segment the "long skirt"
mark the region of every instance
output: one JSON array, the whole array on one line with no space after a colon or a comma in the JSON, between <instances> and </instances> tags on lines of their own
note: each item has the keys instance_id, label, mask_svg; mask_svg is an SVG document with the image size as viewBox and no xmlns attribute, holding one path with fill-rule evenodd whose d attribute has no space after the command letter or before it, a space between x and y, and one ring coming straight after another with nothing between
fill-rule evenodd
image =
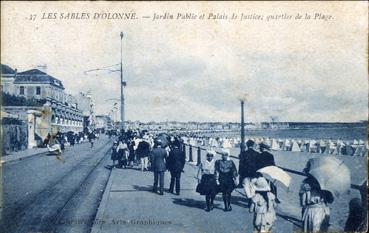
<instances>
[{"instance_id":1,"label":"long skirt","mask_svg":"<svg viewBox=\"0 0 369 233\"><path fill-rule=\"evenodd\" d=\"M219 183L220 183L219 187L219 191L224 193L230 193L234 190L236 186L233 178L233 174L231 173L221 173L219 176Z\"/></svg>"},{"instance_id":2,"label":"long skirt","mask_svg":"<svg viewBox=\"0 0 369 233\"><path fill-rule=\"evenodd\" d=\"M318 206L314 205L315 206L307 206L303 214L303 219L302 217L303 222L304 232L322 232L327 231L329 224L329 220L330 214L329 207L322 205Z\"/></svg>"},{"instance_id":3,"label":"long skirt","mask_svg":"<svg viewBox=\"0 0 369 233\"><path fill-rule=\"evenodd\" d=\"M201 181L196 191L202 195L216 195L218 191L218 188L216 182L215 175L207 174L203 174L205 175L202 175Z\"/></svg>"},{"instance_id":4,"label":"long skirt","mask_svg":"<svg viewBox=\"0 0 369 233\"><path fill-rule=\"evenodd\" d=\"M269 212L263 213L255 213L254 218L254 222L255 228L259 231L270 231L276 219L276 214L274 210Z\"/></svg>"}]
</instances>

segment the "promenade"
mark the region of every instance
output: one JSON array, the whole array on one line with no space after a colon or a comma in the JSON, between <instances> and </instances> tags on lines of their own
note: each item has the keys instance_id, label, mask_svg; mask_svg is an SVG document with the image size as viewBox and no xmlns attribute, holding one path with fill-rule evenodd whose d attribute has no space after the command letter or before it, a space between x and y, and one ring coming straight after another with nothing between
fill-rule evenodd
<instances>
[{"instance_id":1,"label":"promenade","mask_svg":"<svg viewBox=\"0 0 369 233\"><path fill-rule=\"evenodd\" d=\"M215 200L215 209L210 212L204 212L205 202L204 197L195 192L197 182L194 177L197 171L196 166L187 162L181 178L181 194L178 196L165 191L163 196L151 192L153 180L153 172L142 172L136 169L113 169L108 184L106 188L92 228L92 233L113 232L125 232L134 233L138 232L167 233L180 232L187 233L229 233L253 232L253 214L249 213L245 199L242 194L242 189L237 189L233 192L232 203L233 211L224 213L222 197L219 193ZM275 232L293 232L294 228L293 224L280 217L277 217ZM165 188L168 188L170 181L170 175L168 171L165 175Z\"/></svg>"},{"instance_id":2,"label":"promenade","mask_svg":"<svg viewBox=\"0 0 369 233\"><path fill-rule=\"evenodd\" d=\"M141 172L138 168L113 169L101 201L92 229L92 233L109 232L202 232L220 233L229 232L253 232L253 214L249 212L243 193L243 189L236 189L232 194L232 212L224 212L222 199L219 193L215 200L215 209L211 212L204 212L205 202L204 197L195 192L197 182L195 178L197 170L197 148L192 148L193 162L187 162L181 179L181 195L177 196L167 192L162 196L152 193L153 172ZM295 232L301 230L299 199L298 194L300 183L305 177L294 173L289 173L293 180L289 189L279 188L278 195L281 202L277 208L277 219L274 232ZM348 206L350 199L361 196L358 190L352 189L331 205L331 230L343 231L348 214ZM279 151L274 153L277 165L296 171L302 171L308 159L317 156L323 156L318 154ZM340 156L352 170L352 183L357 184L366 179L366 172L364 166L364 158ZM165 188L168 189L170 181L170 175L168 171L165 176ZM232 155L238 155L238 149L231 150ZM205 159L205 151L201 149L201 158ZM189 146L186 150L187 161L189 160ZM238 168L238 159L232 158L235 162ZM217 155L217 159L221 157Z\"/></svg>"}]
</instances>

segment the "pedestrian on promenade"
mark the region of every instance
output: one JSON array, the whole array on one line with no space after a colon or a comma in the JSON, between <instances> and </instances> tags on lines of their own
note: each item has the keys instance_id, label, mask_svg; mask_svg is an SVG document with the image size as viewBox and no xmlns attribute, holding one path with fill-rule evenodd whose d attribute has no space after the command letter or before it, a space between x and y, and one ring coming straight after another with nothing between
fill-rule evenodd
<instances>
[{"instance_id":1,"label":"pedestrian on promenade","mask_svg":"<svg viewBox=\"0 0 369 233\"><path fill-rule=\"evenodd\" d=\"M177 139L173 142L173 146L170 152L169 151L169 156L167 162L167 167L170 172L171 176L170 187L168 192L173 193L175 185L176 195L180 195L180 182L181 174L183 170L185 163L185 154L180 149L180 143Z\"/></svg>"},{"instance_id":2,"label":"pedestrian on promenade","mask_svg":"<svg viewBox=\"0 0 369 233\"><path fill-rule=\"evenodd\" d=\"M166 170L166 160L168 155L167 151L163 148L162 147L162 143L161 139L156 141L156 145L155 147L151 153L152 169L154 173L154 177L153 192L157 193L158 181L159 181L160 188L159 189L159 193L160 195L164 195L164 174Z\"/></svg>"},{"instance_id":3,"label":"pedestrian on promenade","mask_svg":"<svg viewBox=\"0 0 369 233\"><path fill-rule=\"evenodd\" d=\"M93 132L90 132L88 135L88 139L90 143L90 148L93 148L94 144L94 142L95 136Z\"/></svg>"},{"instance_id":4,"label":"pedestrian on promenade","mask_svg":"<svg viewBox=\"0 0 369 233\"><path fill-rule=\"evenodd\" d=\"M198 184L197 189L196 187L196 192L200 193L200 195L205 195L206 204L206 208L205 209L207 212L213 210L214 206L214 200L218 190L217 184L215 176L215 161L214 157L215 153L214 151L207 151L206 160L204 161L199 165L199 169L197 174ZM201 178L200 180L200 176L201 174Z\"/></svg>"},{"instance_id":5,"label":"pedestrian on promenade","mask_svg":"<svg viewBox=\"0 0 369 233\"><path fill-rule=\"evenodd\" d=\"M255 189L255 194L252 198L251 205L249 211L254 213L254 219L253 221L255 230L258 232L271 232L273 226L276 219L276 214L275 209L277 205L275 201L275 196L271 191L270 186L268 182L263 176L256 178L255 177L252 181L254 185Z\"/></svg>"},{"instance_id":6,"label":"pedestrian on promenade","mask_svg":"<svg viewBox=\"0 0 369 233\"><path fill-rule=\"evenodd\" d=\"M122 167L126 168L127 164L128 155L128 149L127 145L125 141L121 140L118 145L117 150L117 157L118 163L117 167L119 168L123 168Z\"/></svg>"},{"instance_id":7,"label":"pedestrian on promenade","mask_svg":"<svg viewBox=\"0 0 369 233\"><path fill-rule=\"evenodd\" d=\"M275 166L276 164L275 165L274 155L269 152L270 151L270 147L267 145L263 143L262 142L259 146L260 152L261 152L258 157L257 164L257 170L267 166ZM279 200L277 196L277 188L272 182L271 185L271 192L275 195L277 203L279 203Z\"/></svg>"},{"instance_id":8,"label":"pedestrian on promenade","mask_svg":"<svg viewBox=\"0 0 369 233\"><path fill-rule=\"evenodd\" d=\"M215 164L215 173L217 184L219 185L219 189L222 193L222 195L224 203L224 211L231 211L232 209L230 202L231 204L231 194L235 187L236 187L235 180L238 175L236 167L234 163L229 157L229 150L223 150L222 153L222 159L216 161Z\"/></svg>"},{"instance_id":9,"label":"pedestrian on promenade","mask_svg":"<svg viewBox=\"0 0 369 233\"><path fill-rule=\"evenodd\" d=\"M254 141L250 140L246 141L247 150L242 152L239 156L239 176L240 174L239 180L239 184L241 187L244 182L244 179L248 177L249 181L256 176L257 166L257 161L259 154L258 152L254 150Z\"/></svg>"},{"instance_id":10,"label":"pedestrian on promenade","mask_svg":"<svg viewBox=\"0 0 369 233\"><path fill-rule=\"evenodd\" d=\"M128 153L129 151L128 160L128 166L133 167L135 158L134 142L131 138L128 142Z\"/></svg>"},{"instance_id":11,"label":"pedestrian on promenade","mask_svg":"<svg viewBox=\"0 0 369 233\"><path fill-rule=\"evenodd\" d=\"M118 158L117 153L118 153L117 151L118 143L116 140L113 144L111 154L111 160L113 161L112 168L115 167L115 161L117 161L117 156Z\"/></svg>"},{"instance_id":12,"label":"pedestrian on promenade","mask_svg":"<svg viewBox=\"0 0 369 233\"><path fill-rule=\"evenodd\" d=\"M71 146L73 147L75 144L75 138L74 133L68 135L68 140Z\"/></svg>"},{"instance_id":13,"label":"pedestrian on promenade","mask_svg":"<svg viewBox=\"0 0 369 233\"><path fill-rule=\"evenodd\" d=\"M303 228L304 232L312 233L315 232L325 232L328 230L330 214L330 210L327 204L333 200L332 195L327 191L321 190L319 185L315 179L310 177L303 181L300 192L300 201L302 208L302 214Z\"/></svg>"},{"instance_id":14,"label":"pedestrian on promenade","mask_svg":"<svg viewBox=\"0 0 369 233\"><path fill-rule=\"evenodd\" d=\"M141 171L147 171L148 169L148 159L150 151L150 145L146 139L145 139L141 141L140 141L136 151L136 156L137 154L138 159L140 159L141 163Z\"/></svg>"}]
</instances>

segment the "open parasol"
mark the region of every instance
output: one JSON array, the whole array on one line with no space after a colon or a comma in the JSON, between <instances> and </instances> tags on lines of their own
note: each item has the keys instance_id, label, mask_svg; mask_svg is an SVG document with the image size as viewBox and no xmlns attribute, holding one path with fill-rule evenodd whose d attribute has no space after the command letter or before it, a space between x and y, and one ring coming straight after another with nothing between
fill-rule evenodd
<instances>
[{"instance_id":1,"label":"open parasol","mask_svg":"<svg viewBox=\"0 0 369 233\"><path fill-rule=\"evenodd\" d=\"M313 158L308 161L308 173L316 179L319 184L321 189L331 192L334 196L339 197L340 193L342 193L346 191L350 188L351 184L351 177L350 172L348 168L344 163L344 162L332 156L325 156L323 157Z\"/></svg>"},{"instance_id":2,"label":"open parasol","mask_svg":"<svg viewBox=\"0 0 369 233\"><path fill-rule=\"evenodd\" d=\"M273 183L274 183L277 181L287 187L289 187L291 181L291 177L289 176L287 172L276 166L267 166L258 170L257 172L261 173L265 178Z\"/></svg>"}]
</instances>

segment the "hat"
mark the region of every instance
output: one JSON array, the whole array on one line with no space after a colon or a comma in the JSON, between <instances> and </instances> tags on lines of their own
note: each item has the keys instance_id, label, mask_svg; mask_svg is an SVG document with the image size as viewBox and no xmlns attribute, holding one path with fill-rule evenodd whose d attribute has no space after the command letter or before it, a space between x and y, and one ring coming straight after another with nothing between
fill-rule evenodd
<instances>
[{"instance_id":1,"label":"hat","mask_svg":"<svg viewBox=\"0 0 369 233\"><path fill-rule=\"evenodd\" d=\"M252 147L254 145L254 141L250 139L246 142L247 147Z\"/></svg>"},{"instance_id":2,"label":"hat","mask_svg":"<svg viewBox=\"0 0 369 233\"><path fill-rule=\"evenodd\" d=\"M207 157L208 155L215 156L216 152L212 150L207 150Z\"/></svg>"},{"instance_id":3,"label":"hat","mask_svg":"<svg viewBox=\"0 0 369 233\"><path fill-rule=\"evenodd\" d=\"M253 178L253 182L255 189L255 191L270 191L270 186L266 179L263 177L259 177L254 179Z\"/></svg>"},{"instance_id":4,"label":"hat","mask_svg":"<svg viewBox=\"0 0 369 233\"><path fill-rule=\"evenodd\" d=\"M261 143L259 146L260 149L265 149L270 150L270 147L264 143Z\"/></svg>"},{"instance_id":5,"label":"hat","mask_svg":"<svg viewBox=\"0 0 369 233\"><path fill-rule=\"evenodd\" d=\"M118 142L116 141L114 141L113 144L118 144Z\"/></svg>"}]
</instances>

